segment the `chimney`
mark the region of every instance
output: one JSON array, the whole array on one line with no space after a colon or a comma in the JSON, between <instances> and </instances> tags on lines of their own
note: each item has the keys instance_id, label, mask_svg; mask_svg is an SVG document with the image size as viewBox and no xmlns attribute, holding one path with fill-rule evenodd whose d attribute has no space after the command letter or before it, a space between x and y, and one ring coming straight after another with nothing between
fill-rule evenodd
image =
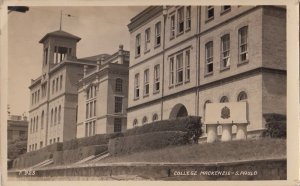
<instances>
[{"instance_id":1,"label":"chimney","mask_svg":"<svg viewBox=\"0 0 300 186\"><path fill-rule=\"evenodd\" d=\"M118 59L119 63L119 64L123 64L124 63L123 54L123 50L124 52L123 47L123 46L121 43L119 46L118 56L119 60Z\"/></svg>"}]
</instances>

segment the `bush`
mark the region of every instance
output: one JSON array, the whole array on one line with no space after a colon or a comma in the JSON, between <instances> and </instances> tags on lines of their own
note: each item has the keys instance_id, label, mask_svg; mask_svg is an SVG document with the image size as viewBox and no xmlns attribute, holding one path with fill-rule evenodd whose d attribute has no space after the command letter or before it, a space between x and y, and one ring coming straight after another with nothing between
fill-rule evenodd
<instances>
[{"instance_id":1,"label":"bush","mask_svg":"<svg viewBox=\"0 0 300 186\"><path fill-rule=\"evenodd\" d=\"M189 143L189 142L186 137L187 132L177 131L162 131L158 132L147 133L139 135L134 135L123 137L119 137L112 139L109 140L108 149L109 153L114 155L119 154L125 154L133 152L148 150L153 149L157 149L167 147L167 146L182 145Z\"/></svg>"},{"instance_id":2,"label":"bush","mask_svg":"<svg viewBox=\"0 0 300 186\"><path fill-rule=\"evenodd\" d=\"M157 121L152 123L130 129L124 132L124 136L139 135L147 133L149 133L161 131L178 131L185 132L187 133L186 137L189 139L193 139L196 143L197 142L202 133L201 127L202 125L200 121L201 119L200 117L192 116L187 116L189 117L185 117L174 119Z\"/></svg>"},{"instance_id":3,"label":"bush","mask_svg":"<svg viewBox=\"0 0 300 186\"><path fill-rule=\"evenodd\" d=\"M263 132L263 136L265 137L278 138L286 138L286 116L281 114L269 113L263 115L265 119L266 123L265 128L267 129Z\"/></svg>"}]
</instances>

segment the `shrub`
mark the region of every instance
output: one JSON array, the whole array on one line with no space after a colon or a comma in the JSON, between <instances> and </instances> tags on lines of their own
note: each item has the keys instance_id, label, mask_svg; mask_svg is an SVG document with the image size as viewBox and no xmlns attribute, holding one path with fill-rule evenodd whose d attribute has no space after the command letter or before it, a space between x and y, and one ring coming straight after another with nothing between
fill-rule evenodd
<instances>
[{"instance_id":1,"label":"shrub","mask_svg":"<svg viewBox=\"0 0 300 186\"><path fill-rule=\"evenodd\" d=\"M286 138L286 121L272 121L268 123L264 126L266 126L266 130L264 131L263 136L267 137L276 138Z\"/></svg>"},{"instance_id":2,"label":"shrub","mask_svg":"<svg viewBox=\"0 0 300 186\"><path fill-rule=\"evenodd\" d=\"M268 123L274 121L286 121L286 116L281 114L271 113L265 113L267 114L263 114L263 116L267 124Z\"/></svg>"},{"instance_id":3,"label":"shrub","mask_svg":"<svg viewBox=\"0 0 300 186\"><path fill-rule=\"evenodd\" d=\"M201 129L201 125L202 125L200 121L201 119L200 117L192 116L187 116L189 117L184 117L175 119L165 120L158 121L141 126L130 129L125 132L124 131L124 136L139 135L147 133L157 132L160 131L177 131L186 132L187 134L185 137L194 141L197 142L202 133Z\"/></svg>"},{"instance_id":4,"label":"shrub","mask_svg":"<svg viewBox=\"0 0 300 186\"><path fill-rule=\"evenodd\" d=\"M183 145L189 143L187 140L186 136L187 132L177 131L162 131L158 132L146 133L139 135L134 135L123 137L119 137L112 139L109 140L108 150L110 154L116 155L117 154L125 154L133 152L153 149L157 149L169 146L179 145Z\"/></svg>"}]
</instances>

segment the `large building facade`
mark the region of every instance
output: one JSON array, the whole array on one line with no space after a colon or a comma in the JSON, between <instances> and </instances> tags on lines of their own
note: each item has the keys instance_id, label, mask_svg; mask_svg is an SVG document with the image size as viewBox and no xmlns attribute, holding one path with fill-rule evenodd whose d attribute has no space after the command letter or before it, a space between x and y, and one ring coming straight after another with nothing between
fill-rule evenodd
<instances>
[{"instance_id":1,"label":"large building facade","mask_svg":"<svg viewBox=\"0 0 300 186\"><path fill-rule=\"evenodd\" d=\"M77 94L77 86L78 82L83 76L83 66L88 65L95 65L94 61L86 59L76 59L76 46L80 38L76 36L60 30L46 34L40 41L43 46L43 57L41 75L36 79L31 81L31 85L29 86L31 95L29 115L28 142L27 151L33 151L56 142L60 142L72 139L76 137L77 104L78 95Z\"/></svg>"},{"instance_id":2,"label":"large building facade","mask_svg":"<svg viewBox=\"0 0 300 186\"><path fill-rule=\"evenodd\" d=\"M79 80L78 97L78 110L77 133L77 138L92 136L98 134L120 132L126 130L127 119L126 115L128 92L128 80L129 52L124 50L121 44L118 51L111 55L104 54L94 57L98 63L94 66L89 67L84 65L83 74L83 78Z\"/></svg>"},{"instance_id":3,"label":"large building facade","mask_svg":"<svg viewBox=\"0 0 300 186\"><path fill-rule=\"evenodd\" d=\"M130 33L131 53L129 71L129 88L127 126L130 128L154 121L167 119L190 115L201 116L204 121L205 105L209 103L246 101L248 119L249 123L247 128L249 136L257 136L264 129L265 122L262 114L270 113L286 114L286 11L284 7L266 6L172 6L159 7L149 7L133 18L128 26ZM217 132L221 134L221 127ZM233 133L237 130L233 127Z\"/></svg>"}]
</instances>

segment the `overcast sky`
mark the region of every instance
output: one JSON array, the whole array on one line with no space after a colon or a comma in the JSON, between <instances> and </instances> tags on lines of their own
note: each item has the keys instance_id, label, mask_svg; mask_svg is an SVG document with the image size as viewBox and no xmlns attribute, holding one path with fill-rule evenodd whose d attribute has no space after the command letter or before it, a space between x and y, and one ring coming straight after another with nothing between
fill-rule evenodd
<instances>
[{"instance_id":1,"label":"overcast sky","mask_svg":"<svg viewBox=\"0 0 300 186\"><path fill-rule=\"evenodd\" d=\"M122 7L30 7L29 11L25 13L11 12L8 16L8 102L11 114L20 115L25 112L28 116L29 104L29 90L30 80L36 78L41 75L42 55L42 45L38 42L45 34L59 29L60 11L62 10L64 14L70 14L75 17L63 17L62 30L73 34L82 38L77 47L77 57L79 58L104 53L114 53L118 48L119 44L123 44L125 50L129 50L129 32L127 26L131 18L140 12L146 7L127 7Z\"/></svg>"}]
</instances>

